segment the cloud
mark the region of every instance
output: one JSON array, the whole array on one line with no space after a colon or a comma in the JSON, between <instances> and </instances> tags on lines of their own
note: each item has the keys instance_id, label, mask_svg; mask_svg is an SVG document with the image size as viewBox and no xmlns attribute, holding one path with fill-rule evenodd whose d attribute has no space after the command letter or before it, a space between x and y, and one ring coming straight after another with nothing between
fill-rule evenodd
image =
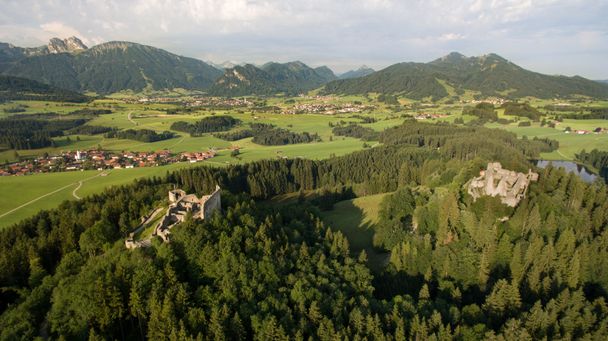
<instances>
[{"instance_id":1,"label":"cloud","mask_svg":"<svg viewBox=\"0 0 608 341\"><path fill-rule=\"evenodd\" d=\"M54 22L49 22L41 24L40 27L42 31L54 37L64 37L77 36L81 37L83 36L79 31L74 28L67 25L59 21L52 21Z\"/></svg>"},{"instance_id":2,"label":"cloud","mask_svg":"<svg viewBox=\"0 0 608 341\"><path fill-rule=\"evenodd\" d=\"M438 40L443 41L447 41L460 40L465 38L465 36L461 34L457 33L444 33L446 34L442 34L438 39Z\"/></svg>"},{"instance_id":3,"label":"cloud","mask_svg":"<svg viewBox=\"0 0 608 341\"><path fill-rule=\"evenodd\" d=\"M496 52L514 61L525 61L527 67L551 67L550 73L583 73L590 77L601 73L600 78L608 78L603 60L608 53L608 22L604 18L608 10L608 3L604 0L295 0L73 0L67 1L43 0L1 0L0 5L0 40L20 45L44 44L51 36L80 36L88 45L111 40L129 40L160 47L187 56L212 56L218 61L229 60L263 62L270 60L286 61L299 59L314 65L327 63L341 71L350 65L365 64L378 68L400 61L429 61L453 50L468 55ZM559 59L562 65L545 63L546 57L565 54L566 45L570 54L584 54L585 66L568 59Z\"/></svg>"}]
</instances>

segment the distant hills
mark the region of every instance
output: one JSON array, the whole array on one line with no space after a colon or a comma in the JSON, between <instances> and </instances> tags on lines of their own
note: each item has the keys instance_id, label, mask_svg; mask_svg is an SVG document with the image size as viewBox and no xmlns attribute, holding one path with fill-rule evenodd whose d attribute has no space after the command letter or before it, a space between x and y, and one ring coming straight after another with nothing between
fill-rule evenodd
<instances>
[{"instance_id":1,"label":"distant hills","mask_svg":"<svg viewBox=\"0 0 608 341\"><path fill-rule=\"evenodd\" d=\"M76 92L66 90L32 80L17 77L0 75L0 101L13 100L42 100L51 101L74 102L79 103L89 101L91 98Z\"/></svg>"},{"instance_id":2,"label":"distant hills","mask_svg":"<svg viewBox=\"0 0 608 341\"><path fill-rule=\"evenodd\" d=\"M181 88L206 91L211 95L223 96L272 95L279 93L293 95L322 87L322 94L360 94L373 92L398 95L414 99L455 97L471 90L483 96L517 97L532 96L540 98L566 97L576 95L583 95L598 98L608 98L608 85L606 81L592 81L581 77L551 76L527 70L495 54L473 57L468 57L455 52L428 63L398 63L376 72L365 66L345 73L338 77L328 68L324 66L313 68L299 61L284 63L270 62L258 67L252 64L235 65L233 61L214 66L197 59L180 56L154 47L128 42L108 42L88 48L79 38L71 37L66 39L52 38L46 46L31 48L17 47L7 43L0 43L0 75L29 79L73 92L93 92L103 95L125 90L139 91Z\"/></svg>"},{"instance_id":3,"label":"distant hills","mask_svg":"<svg viewBox=\"0 0 608 341\"><path fill-rule=\"evenodd\" d=\"M364 65L359 68L355 70L351 70L344 73L338 76L339 79L349 79L362 77L366 76L375 72L375 70Z\"/></svg>"},{"instance_id":4,"label":"distant hills","mask_svg":"<svg viewBox=\"0 0 608 341\"><path fill-rule=\"evenodd\" d=\"M331 70L324 66L316 68L312 68L301 62L297 61L295 62L281 63L271 62L259 67L249 64L226 69L224 75L218 78L213 85L208 91L210 95L224 96L263 95L271 95L279 93L295 94L317 88L326 83L337 78Z\"/></svg>"},{"instance_id":5,"label":"distant hills","mask_svg":"<svg viewBox=\"0 0 608 341\"><path fill-rule=\"evenodd\" d=\"M17 47L4 43L0 44L0 72L3 74L31 79L73 91L93 91L103 95L127 89L138 91L149 89L159 90L175 88L198 89L206 89L221 75L221 71L197 59L179 56L154 47L128 42L110 42L87 48L76 37L63 40L54 38L44 47L30 49Z\"/></svg>"},{"instance_id":6,"label":"distant hills","mask_svg":"<svg viewBox=\"0 0 608 341\"><path fill-rule=\"evenodd\" d=\"M608 84L608 80L596 80L596 82Z\"/></svg>"},{"instance_id":7,"label":"distant hills","mask_svg":"<svg viewBox=\"0 0 608 341\"><path fill-rule=\"evenodd\" d=\"M379 71L360 78L338 80L328 83L323 92L337 94L358 94L371 92L396 94L415 99L430 97L437 99L447 97L451 94L462 94L466 90L478 91L484 96L520 97L531 96L542 98L564 97L575 95L582 95L601 98L608 98L608 86L581 77L551 76L526 70L495 54L491 54L477 57L467 57L458 53L453 53L428 63L398 63Z\"/></svg>"}]
</instances>

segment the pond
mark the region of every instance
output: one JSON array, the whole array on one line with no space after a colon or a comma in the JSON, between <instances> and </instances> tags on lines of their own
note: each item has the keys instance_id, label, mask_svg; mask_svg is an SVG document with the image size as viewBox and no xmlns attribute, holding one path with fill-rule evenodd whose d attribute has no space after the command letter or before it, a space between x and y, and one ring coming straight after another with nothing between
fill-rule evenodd
<instances>
[{"instance_id":1,"label":"pond","mask_svg":"<svg viewBox=\"0 0 608 341\"><path fill-rule=\"evenodd\" d=\"M540 160L536 160L535 165L540 168L546 168L550 164L557 168L564 168L566 171L575 173L584 181L588 183L594 182L598 176L590 171L584 166L571 161L554 161Z\"/></svg>"}]
</instances>

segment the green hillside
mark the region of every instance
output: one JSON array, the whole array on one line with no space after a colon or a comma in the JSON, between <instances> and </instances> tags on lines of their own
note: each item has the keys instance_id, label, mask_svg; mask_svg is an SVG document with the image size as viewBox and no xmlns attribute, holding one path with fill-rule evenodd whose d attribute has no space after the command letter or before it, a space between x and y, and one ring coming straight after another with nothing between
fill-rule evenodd
<instances>
[{"instance_id":1,"label":"green hillside","mask_svg":"<svg viewBox=\"0 0 608 341\"><path fill-rule=\"evenodd\" d=\"M311 90L337 78L328 67L312 68L301 62L280 63L270 62L259 68L250 64L243 66L236 66L225 71L224 75L217 80L209 91L210 94L222 96L265 95L272 95L278 93L296 94L305 91Z\"/></svg>"},{"instance_id":2,"label":"green hillside","mask_svg":"<svg viewBox=\"0 0 608 341\"><path fill-rule=\"evenodd\" d=\"M362 77L366 76L375 72L376 71L364 65L359 68L355 70L351 70L344 73L339 76L339 79L349 79Z\"/></svg>"},{"instance_id":3,"label":"green hillside","mask_svg":"<svg viewBox=\"0 0 608 341\"><path fill-rule=\"evenodd\" d=\"M0 63L4 63L3 74L32 79L74 91L92 91L102 94L106 94L128 89L139 91L148 88L156 90L176 88L197 89L204 89L210 86L216 78L221 75L221 71L199 60L180 56L153 47L127 42L108 42L88 49L71 53L43 54L28 56L8 58L11 48L0 49L3 53L0 57Z\"/></svg>"},{"instance_id":4,"label":"green hillside","mask_svg":"<svg viewBox=\"0 0 608 341\"><path fill-rule=\"evenodd\" d=\"M328 83L325 87L325 93L349 94L356 94L372 92L400 94L408 98L419 99L427 97L432 97L436 99L448 96L448 92L440 81L444 81L456 90L456 94L462 94L466 89L478 92L484 96L516 97L532 96L540 98L551 98L581 95L597 98L608 98L608 86L581 77L551 76L526 70L507 60L495 54L491 54L478 57L466 57L457 53L452 53L448 55L428 63L401 63L390 66L382 70L361 78L340 80Z\"/></svg>"},{"instance_id":5,"label":"green hillside","mask_svg":"<svg viewBox=\"0 0 608 341\"><path fill-rule=\"evenodd\" d=\"M31 80L17 77L7 76L0 75L0 102L8 100L44 100L51 101L74 102L82 103L83 102L87 102L90 98L79 93L59 88Z\"/></svg>"}]
</instances>

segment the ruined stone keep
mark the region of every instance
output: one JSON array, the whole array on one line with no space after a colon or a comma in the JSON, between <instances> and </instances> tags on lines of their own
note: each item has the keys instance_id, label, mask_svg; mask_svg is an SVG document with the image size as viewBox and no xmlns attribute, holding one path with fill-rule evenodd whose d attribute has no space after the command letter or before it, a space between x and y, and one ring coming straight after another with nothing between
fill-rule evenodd
<instances>
[{"instance_id":1,"label":"ruined stone keep","mask_svg":"<svg viewBox=\"0 0 608 341\"><path fill-rule=\"evenodd\" d=\"M180 189L175 189L168 192L169 206L164 215L156 226L152 235L160 237L163 241L168 242L171 228L177 224L184 221L190 212L194 219L205 219L211 216L215 212L221 210L221 189L217 185L215 189L211 194L202 196L200 199L194 194L186 194L186 192ZM146 247L151 245L150 239L134 241L135 232L132 232L125 242L126 247L129 249L140 247ZM142 225L135 230L137 231L144 227L146 219L142 219ZM150 215L149 219L153 218L157 211Z\"/></svg>"},{"instance_id":2,"label":"ruined stone keep","mask_svg":"<svg viewBox=\"0 0 608 341\"><path fill-rule=\"evenodd\" d=\"M538 174L529 170L527 174L504 169L500 163L496 162L494 163L488 163L486 170L480 172L480 176L473 179L468 183L468 192L475 200L483 195L487 195L495 197L499 196L502 203L512 207L517 206L521 199L525 197L530 181L538 181Z\"/></svg>"},{"instance_id":3,"label":"ruined stone keep","mask_svg":"<svg viewBox=\"0 0 608 341\"><path fill-rule=\"evenodd\" d=\"M215 191L208 195L203 196L199 198L194 194L186 194L182 189L176 189L169 192L169 200L170 204L165 215L158 224L153 235L161 237L164 241L168 241L171 227L176 224L184 221L187 214L191 212L194 219L204 219L216 211L221 210L221 202L220 187L216 185Z\"/></svg>"}]
</instances>

